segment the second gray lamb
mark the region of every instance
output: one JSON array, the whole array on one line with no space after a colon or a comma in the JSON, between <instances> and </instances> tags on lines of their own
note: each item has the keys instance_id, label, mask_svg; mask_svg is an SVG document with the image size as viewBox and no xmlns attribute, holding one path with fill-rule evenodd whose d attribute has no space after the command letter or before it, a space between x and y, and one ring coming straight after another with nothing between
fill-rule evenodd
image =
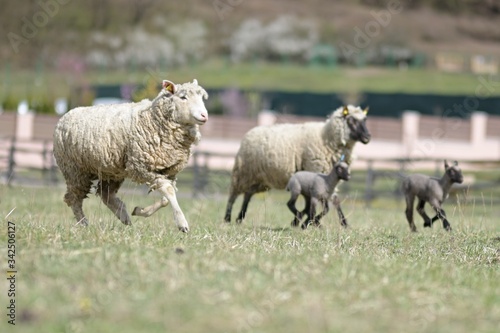
<instances>
[{"instance_id":1,"label":"second gray lamb","mask_svg":"<svg viewBox=\"0 0 500 333\"><path fill-rule=\"evenodd\" d=\"M288 207L294 215L294 219L291 226L298 226L301 221L304 213L308 216L301 226L304 230L311 221L315 225L319 226L321 218L329 212L329 203L332 199L333 194L336 186L341 179L346 181L350 179L350 173L348 164L344 160L344 155L341 159L337 164L332 157L333 168L329 174L316 173L308 171L299 171L292 175L286 187L287 191L291 191L291 197L287 204ZM303 211L297 211L295 204L300 194L304 196L306 204ZM341 224L346 228L347 224L345 217L339 208L338 213ZM318 203L322 204L323 211L316 217L316 207Z\"/></svg>"},{"instance_id":2,"label":"second gray lamb","mask_svg":"<svg viewBox=\"0 0 500 333\"><path fill-rule=\"evenodd\" d=\"M413 210L415 197L419 199L416 210L420 214L424 220L424 227L432 227L433 222L438 219L442 219L443 228L450 232L452 228L441 205L448 196L451 187L453 183L463 183L463 176L456 160L453 165L449 166L446 160L444 161L445 173L441 178L437 178L419 174L414 174L407 177L403 180L402 187L405 197L407 206L405 212L411 231L416 232L416 227L413 220ZM424 206L427 201L438 214L431 219L425 212Z\"/></svg>"}]
</instances>

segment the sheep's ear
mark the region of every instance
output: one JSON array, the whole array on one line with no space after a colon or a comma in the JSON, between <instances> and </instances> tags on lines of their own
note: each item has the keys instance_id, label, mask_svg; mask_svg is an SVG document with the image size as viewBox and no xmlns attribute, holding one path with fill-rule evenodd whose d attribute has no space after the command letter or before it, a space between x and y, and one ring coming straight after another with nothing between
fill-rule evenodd
<instances>
[{"instance_id":1,"label":"sheep's ear","mask_svg":"<svg viewBox=\"0 0 500 333\"><path fill-rule=\"evenodd\" d=\"M163 89L173 94L176 92L176 88L174 83L168 80L163 80L162 85Z\"/></svg>"},{"instance_id":2,"label":"sheep's ear","mask_svg":"<svg viewBox=\"0 0 500 333\"><path fill-rule=\"evenodd\" d=\"M458 162L456 160L453 162L454 166L458 166Z\"/></svg>"},{"instance_id":3,"label":"sheep's ear","mask_svg":"<svg viewBox=\"0 0 500 333\"><path fill-rule=\"evenodd\" d=\"M366 116L369 110L369 107L367 106L363 111L363 112Z\"/></svg>"},{"instance_id":4,"label":"sheep's ear","mask_svg":"<svg viewBox=\"0 0 500 333\"><path fill-rule=\"evenodd\" d=\"M198 85L198 83L197 79L193 79L193 83L194 85Z\"/></svg>"},{"instance_id":5,"label":"sheep's ear","mask_svg":"<svg viewBox=\"0 0 500 333\"><path fill-rule=\"evenodd\" d=\"M445 169L448 169L449 167L447 160L444 160L444 165Z\"/></svg>"},{"instance_id":6,"label":"sheep's ear","mask_svg":"<svg viewBox=\"0 0 500 333\"><path fill-rule=\"evenodd\" d=\"M347 106L344 106L343 111L343 113L342 113L345 118L349 113L349 110Z\"/></svg>"}]
</instances>

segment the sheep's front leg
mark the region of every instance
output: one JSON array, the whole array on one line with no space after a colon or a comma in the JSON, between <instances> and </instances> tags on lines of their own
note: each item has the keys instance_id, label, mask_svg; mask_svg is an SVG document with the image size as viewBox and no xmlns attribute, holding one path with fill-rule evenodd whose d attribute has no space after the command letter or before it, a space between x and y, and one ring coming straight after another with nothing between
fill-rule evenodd
<instances>
[{"instance_id":1,"label":"sheep's front leg","mask_svg":"<svg viewBox=\"0 0 500 333\"><path fill-rule=\"evenodd\" d=\"M167 198L166 197L162 197L159 201L155 202L154 204L144 208L139 207L135 207L132 213L135 216L148 217L152 215L157 211L162 208L168 206L169 202Z\"/></svg>"},{"instance_id":2,"label":"sheep's front leg","mask_svg":"<svg viewBox=\"0 0 500 333\"><path fill-rule=\"evenodd\" d=\"M175 192L176 190L172 180L164 179L157 179L153 187L157 188L160 193L165 196L172 206L174 219L175 222L180 231L185 232L189 232L189 227L186 219L177 201Z\"/></svg>"}]
</instances>

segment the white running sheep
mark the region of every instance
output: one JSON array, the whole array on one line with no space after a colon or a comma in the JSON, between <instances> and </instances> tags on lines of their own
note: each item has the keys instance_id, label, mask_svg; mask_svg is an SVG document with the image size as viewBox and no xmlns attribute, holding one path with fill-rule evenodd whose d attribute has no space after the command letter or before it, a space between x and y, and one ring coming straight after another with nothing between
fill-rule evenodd
<instances>
[{"instance_id":1,"label":"white running sheep","mask_svg":"<svg viewBox=\"0 0 500 333\"><path fill-rule=\"evenodd\" d=\"M203 100L209 97L206 92L196 81L177 85L170 81L164 79L162 89L154 101L144 100L140 102L75 108L67 113L59 120L54 133L54 155L66 181L67 189L64 200L71 208L78 223L86 225L88 223L82 208L83 200L90 191L93 180L99 180L97 192L106 206L125 224L132 224L123 202L115 195L125 179L129 178L136 183L149 185L151 190L158 190L164 198L147 208L136 207L132 214L146 217L171 203L173 210L174 221L179 229L184 232L190 231L185 217L177 202L175 184L176 174L185 168L191 153L191 146L200 140L199 126L204 124L209 118Z\"/></svg>"}]
</instances>

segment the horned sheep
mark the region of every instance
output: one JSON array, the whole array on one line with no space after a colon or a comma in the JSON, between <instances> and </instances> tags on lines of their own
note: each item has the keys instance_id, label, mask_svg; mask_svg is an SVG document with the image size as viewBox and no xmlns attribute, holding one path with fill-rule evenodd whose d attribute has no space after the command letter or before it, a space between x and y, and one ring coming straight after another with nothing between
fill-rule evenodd
<instances>
[{"instance_id":1,"label":"horned sheep","mask_svg":"<svg viewBox=\"0 0 500 333\"><path fill-rule=\"evenodd\" d=\"M302 219L304 212L307 216L305 221L302 225L302 229L306 228L311 221L318 226L320 225L320 219L328 213L329 209L329 205L333 193L339 181L342 180L348 181L350 178L349 166L343 161L344 157L343 155L340 161L336 163L332 157L332 169L329 174L315 173L308 171L299 171L292 176L289 181L286 188L291 194L290 200L288 201L287 206L294 215L294 219L291 226L298 226ZM304 196L306 205L304 211L298 211L295 205L299 194ZM319 202L322 206L322 212L316 216L316 207ZM338 210L341 222L346 220L341 210Z\"/></svg>"},{"instance_id":2,"label":"horned sheep","mask_svg":"<svg viewBox=\"0 0 500 333\"><path fill-rule=\"evenodd\" d=\"M406 208L405 212L411 231L416 232L417 230L413 218L414 198L418 197L418 203L416 209L419 214L424 220L424 227L431 227L435 220L441 219L445 230L451 231L451 226L442 207L444 200L448 197L450 189L453 183L463 183L463 176L456 160L453 165L449 166L446 160L444 161L445 173L441 178L430 177L425 175L417 174L410 175L405 178L402 183L402 189L404 193L406 201ZM437 215L431 219L425 212L424 206L428 202L436 212Z\"/></svg>"},{"instance_id":3,"label":"horned sheep","mask_svg":"<svg viewBox=\"0 0 500 333\"><path fill-rule=\"evenodd\" d=\"M148 184L151 190L158 190L163 196L161 200L146 208L136 207L131 215L148 216L171 203L175 223L182 232L189 232L189 226L177 201L175 183L176 176L186 165L191 153L191 145L197 143L200 138L199 126L207 122L208 116L203 100L209 97L206 92L195 80L191 83L177 84L164 79L161 91L153 101L145 100L138 103L128 103L75 108L67 113L59 120L54 133L54 155L68 187L63 201L71 208L78 223L86 225L88 222L82 209L83 199L87 197L94 180L99 180L96 193L121 222L128 225L131 221L124 203L115 195L126 178L140 184Z\"/></svg>"},{"instance_id":4,"label":"horned sheep","mask_svg":"<svg viewBox=\"0 0 500 333\"><path fill-rule=\"evenodd\" d=\"M250 199L256 193L272 189L285 189L290 178L295 172L303 170L326 173L331 169L331 159L338 161L341 155L345 153L347 165L351 163L353 146L359 141L366 144L370 141L370 134L366 126L366 109L349 105L336 109L325 122L309 122L301 124L280 124L268 126L259 126L249 131L244 137L236 157L231 178L230 192L224 220L230 223L232 207L236 199L243 192L244 196L241 210L237 218L237 222L241 222L245 217ZM334 204L340 211L340 200L335 195ZM344 218L343 225L348 225Z\"/></svg>"}]
</instances>

